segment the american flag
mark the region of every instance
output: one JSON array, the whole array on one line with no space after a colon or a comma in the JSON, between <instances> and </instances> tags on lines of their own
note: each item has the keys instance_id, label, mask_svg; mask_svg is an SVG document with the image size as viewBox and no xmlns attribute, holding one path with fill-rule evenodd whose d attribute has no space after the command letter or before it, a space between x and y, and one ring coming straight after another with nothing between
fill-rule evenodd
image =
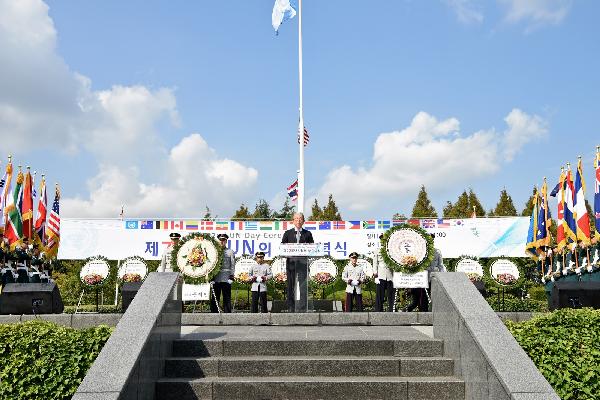
<instances>
[{"instance_id":1,"label":"american flag","mask_svg":"<svg viewBox=\"0 0 600 400\"><path fill-rule=\"evenodd\" d=\"M304 146L306 147L308 145L309 141L309 134L306 127L304 127ZM299 134L297 138L298 144L300 143L300 139Z\"/></svg>"},{"instance_id":2,"label":"american flag","mask_svg":"<svg viewBox=\"0 0 600 400\"><path fill-rule=\"evenodd\" d=\"M53 204L48 218L47 227L47 247L49 255L56 255L57 253L60 240L60 226L59 205L60 193L57 187Z\"/></svg>"}]
</instances>

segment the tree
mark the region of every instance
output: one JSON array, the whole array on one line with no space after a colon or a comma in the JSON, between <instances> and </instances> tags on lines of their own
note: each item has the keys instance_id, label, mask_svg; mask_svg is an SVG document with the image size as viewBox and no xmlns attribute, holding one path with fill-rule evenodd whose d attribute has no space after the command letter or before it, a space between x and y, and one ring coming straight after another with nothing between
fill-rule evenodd
<instances>
[{"instance_id":1,"label":"tree","mask_svg":"<svg viewBox=\"0 0 600 400\"><path fill-rule=\"evenodd\" d=\"M415 218L437 218L438 216L437 212L431 203L429 199L424 185L422 185L413 208L411 216Z\"/></svg>"},{"instance_id":2,"label":"tree","mask_svg":"<svg viewBox=\"0 0 600 400\"><path fill-rule=\"evenodd\" d=\"M452 218L453 208L453 204L449 201L447 201L446 204L443 209L443 217L446 218Z\"/></svg>"},{"instance_id":3,"label":"tree","mask_svg":"<svg viewBox=\"0 0 600 400\"><path fill-rule=\"evenodd\" d=\"M517 216L517 212L512 200L511 196L507 193L506 189L502 189L499 200L495 208L490 212L491 216Z\"/></svg>"},{"instance_id":4,"label":"tree","mask_svg":"<svg viewBox=\"0 0 600 400\"><path fill-rule=\"evenodd\" d=\"M254 219L271 219L273 214L267 201L263 199L260 199L256 204L255 209L252 215L253 220Z\"/></svg>"},{"instance_id":5,"label":"tree","mask_svg":"<svg viewBox=\"0 0 600 400\"><path fill-rule=\"evenodd\" d=\"M485 216L486 213L484 209L476 195L473 190L474 189L469 189L468 199L469 207L470 212L468 214L468 218L472 216L474 210L477 216Z\"/></svg>"},{"instance_id":6,"label":"tree","mask_svg":"<svg viewBox=\"0 0 600 400\"><path fill-rule=\"evenodd\" d=\"M209 220L213 219L209 208L207 205L205 208L205 214L203 218L205 220Z\"/></svg>"},{"instance_id":7,"label":"tree","mask_svg":"<svg viewBox=\"0 0 600 400\"><path fill-rule=\"evenodd\" d=\"M526 203L525 207L521 213L521 216L525 216L529 217L532 214L534 206L534 202L537 191L537 189L534 185L533 189L532 194Z\"/></svg>"},{"instance_id":8,"label":"tree","mask_svg":"<svg viewBox=\"0 0 600 400\"><path fill-rule=\"evenodd\" d=\"M469 205L469 196L465 190L458 198L456 202L452 207L450 214L450 218L466 218L470 217L472 213L472 209Z\"/></svg>"},{"instance_id":9,"label":"tree","mask_svg":"<svg viewBox=\"0 0 600 400\"><path fill-rule=\"evenodd\" d=\"M339 212L338 208L333 199L332 194L329 194L328 202L323 208L320 216L320 220L327 221L338 221L342 220L341 216Z\"/></svg>"},{"instance_id":10,"label":"tree","mask_svg":"<svg viewBox=\"0 0 600 400\"><path fill-rule=\"evenodd\" d=\"M315 221L322 220L321 216L323 212L318 203L317 199L315 198L314 202L311 208L311 215L308 219L308 220Z\"/></svg>"},{"instance_id":11,"label":"tree","mask_svg":"<svg viewBox=\"0 0 600 400\"><path fill-rule=\"evenodd\" d=\"M287 220L291 220L295 211L295 206L291 205L289 199L289 197L286 197L284 204L282 208L279 212L274 212L273 217L276 219Z\"/></svg>"},{"instance_id":12,"label":"tree","mask_svg":"<svg viewBox=\"0 0 600 400\"><path fill-rule=\"evenodd\" d=\"M395 213L392 218L396 220L407 219L406 215L402 213Z\"/></svg>"},{"instance_id":13,"label":"tree","mask_svg":"<svg viewBox=\"0 0 600 400\"><path fill-rule=\"evenodd\" d=\"M232 218L232 219L241 220L248 220L252 218L252 216L249 211L248 206L247 208L243 202L240 207L235 213Z\"/></svg>"}]
</instances>

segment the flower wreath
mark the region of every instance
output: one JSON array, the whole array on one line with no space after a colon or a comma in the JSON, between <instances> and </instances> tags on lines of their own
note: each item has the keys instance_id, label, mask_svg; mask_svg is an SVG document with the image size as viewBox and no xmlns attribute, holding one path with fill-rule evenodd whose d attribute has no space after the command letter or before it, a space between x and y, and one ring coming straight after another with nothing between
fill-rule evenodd
<instances>
[{"instance_id":1,"label":"flower wreath","mask_svg":"<svg viewBox=\"0 0 600 400\"><path fill-rule=\"evenodd\" d=\"M237 285L239 287L246 287L252 284L251 276L248 272L243 272L238 275L235 274L235 269L234 271L234 281ZM252 255L244 254L241 256L236 258L236 265L239 261L244 260L254 260L254 257Z\"/></svg>"},{"instance_id":2,"label":"flower wreath","mask_svg":"<svg viewBox=\"0 0 600 400\"><path fill-rule=\"evenodd\" d=\"M221 245L211 234L198 232L194 232L187 235L179 240L177 244L173 248L171 252L171 269L176 272L181 272L177 264L177 256L180 248L188 241L192 239L201 238L211 242L215 247L217 251L217 259L214 268L208 275L208 281L205 276L195 278L183 275L183 279L186 284L201 284L210 282L220 271L223 261L223 257L224 251Z\"/></svg>"},{"instance_id":3,"label":"flower wreath","mask_svg":"<svg viewBox=\"0 0 600 400\"><path fill-rule=\"evenodd\" d=\"M285 289L287 286L287 276L285 272L281 273L278 273L276 276L273 272L273 275L271 279L269 279L268 283L274 286L275 288L280 289ZM270 262L271 267L275 262L277 262L283 258L285 258L280 256L275 256Z\"/></svg>"},{"instance_id":4,"label":"flower wreath","mask_svg":"<svg viewBox=\"0 0 600 400\"><path fill-rule=\"evenodd\" d=\"M477 274L472 272L468 273L465 273L471 282L481 281L484 280L484 277L486 273L486 269L485 267L480 261L479 257L474 256L470 255L461 255L454 263L454 271L457 272L456 269L461 260L472 260L477 262L482 268L482 275Z\"/></svg>"},{"instance_id":5,"label":"flower wreath","mask_svg":"<svg viewBox=\"0 0 600 400\"><path fill-rule=\"evenodd\" d=\"M146 277L142 278L139 274L125 273L121 279L122 282L142 282L145 278ZM144 264L147 268L146 260L139 256L135 255L133 256L129 256L122 260L121 265L125 265L128 261L132 261L134 260L139 261Z\"/></svg>"},{"instance_id":6,"label":"flower wreath","mask_svg":"<svg viewBox=\"0 0 600 400\"><path fill-rule=\"evenodd\" d=\"M516 258L510 257L495 257L489 259L486 267L484 270L484 274L483 279L487 287L505 288L516 289L521 288L526 284L526 279L524 271L520 261ZM501 259L508 260L514 263L518 269L519 275L519 279L514 279L512 275L504 277L504 279L510 280L511 276L514 280L507 282L502 282L492 277L491 272L491 267L496 261ZM500 274L500 276L507 275L505 274Z\"/></svg>"},{"instance_id":7,"label":"flower wreath","mask_svg":"<svg viewBox=\"0 0 600 400\"><path fill-rule=\"evenodd\" d=\"M309 276L309 282L312 288L317 289L326 289L334 285L338 279L339 271L338 265L334 259L329 255L325 255L327 256L318 257L317 260L322 259L326 259L331 261L335 267L336 271L335 276L325 272L319 272L314 276ZM309 265L309 269L308 273L310 274L310 262Z\"/></svg>"},{"instance_id":8,"label":"flower wreath","mask_svg":"<svg viewBox=\"0 0 600 400\"><path fill-rule=\"evenodd\" d=\"M432 261L434 256L434 243L429 233L420 227L408 224L401 224L389 229L384 233L383 242L380 251L384 261L387 265L391 267L393 271L412 274L420 272L428 268ZM421 262L416 262L413 256L408 257L403 264L394 261L387 251L387 243L394 232L404 229L409 229L414 231L421 235L426 241L426 255Z\"/></svg>"},{"instance_id":9,"label":"flower wreath","mask_svg":"<svg viewBox=\"0 0 600 400\"><path fill-rule=\"evenodd\" d=\"M107 276L103 279L101 275L93 273L81 277L81 269L80 271L80 279L83 284L88 287L98 288L104 285L109 278L111 274L111 269L109 261L106 257L100 255L89 257L84 260L81 268L82 270L89 262L98 260L105 261L109 267Z\"/></svg>"}]
</instances>

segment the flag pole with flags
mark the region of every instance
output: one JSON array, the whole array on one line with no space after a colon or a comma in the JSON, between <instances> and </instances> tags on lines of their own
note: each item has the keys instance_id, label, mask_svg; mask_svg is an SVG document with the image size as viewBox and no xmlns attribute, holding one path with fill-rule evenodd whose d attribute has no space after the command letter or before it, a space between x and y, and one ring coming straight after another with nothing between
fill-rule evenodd
<instances>
[{"instance_id":1,"label":"flag pole with flags","mask_svg":"<svg viewBox=\"0 0 600 400\"><path fill-rule=\"evenodd\" d=\"M44 248L46 244L45 232L47 211L47 196L46 189L45 176L43 173L40 184L39 198L37 210L37 218L35 222L35 242L39 244L41 248Z\"/></svg>"},{"instance_id":2,"label":"flag pole with flags","mask_svg":"<svg viewBox=\"0 0 600 400\"><path fill-rule=\"evenodd\" d=\"M22 193L22 186L24 178L19 166L19 169L16 181L16 185L12 194L8 193L5 211L7 216L5 227L4 237L8 239L11 250L14 250L16 246L20 243L22 236L22 223L21 214L19 206L19 198Z\"/></svg>"},{"instance_id":3,"label":"flag pole with flags","mask_svg":"<svg viewBox=\"0 0 600 400\"><path fill-rule=\"evenodd\" d=\"M574 188L574 206L576 222L576 232L577 240L586 245L590 245L590 227L589 218L585 202L585 181L583 177L582 164L581 156L579 155Z\"/></svg>"},{"instance_id":4,"label":"flag pole with flags","mask_svg":"<svg viewBox=\"0 0 600 400\"><path fill-rule=\"evenodd\" d=\"M8 196L11 195L11 185L13 168L12 163L12 157L10 154L8 157L8 161L3 179L4 183L2 190L0 201L0 232L4 235L7 218L7 213L6 209Z\"/></svg>"},{"instance_id":5,"label":"flag pole with flags","mask_svg":"<svg viewBox=\"0 0 600 400\"><path fill-rule=\"evenodd\" d=\"M596 232L596 236L600 234L600 146L597 146L596 151L596 155L594 164L595 172L595 180L594 203L595 226Z\"/></svg>"},{"instance_id":6,"label":"flag pole with flags","mask_svg":"<svg viewBox=\"0 0 600 400\"><path fill-rule=\"evenodd\" d=\"M57 256L60 240L60 215L59 210L60 190L57 182L55 189L55 195L52 207L48 219L46 228L47 246L46 248L47 252L47 257L50 258Z\"/></svg>"},{"instance_id":7,"label":"flag pole with flags","mask_svg":"<svg viewBox=\"0 0 600 400\"><path fill-rule=\"evenodd\" d=\"M576 243L577 239L576 233L577 231L577 227L575 217L574 200L575 192L570 163L567 163L567 168L565 180L564 205L564 218L563 223L565 234L567 244L572 243Z\"/></svg>"},{"instance_id":8,"label":"flag pole with flags","mask_svg":"<svg viewBox=\"0 0 600 400\"><path fill-rule=\"evenodd\" d=\"M22 236L32 242L33 236L33 230L34 220L33 209L32 186L32 176L30 172L30 168L31 167L27 166L23 186L22 202L21 207L22 229Z\"/></svg>"},{"instance_id":9,"label":"flag pole with flags","mask_svg":"<svg viewBox=\"0 0 600 400\"><path fill-rule=\"evenodd\" d=\"M530 223L528 231L527 241L525 250L526 254L530 256L533 260L537 261L538 257L536 249L537 249L537 241L536 239L538 227L538 211L539 197L537 188L536 188L533 199L533 207L532 212L530 218Z\"/></svg>"}]
</instances>

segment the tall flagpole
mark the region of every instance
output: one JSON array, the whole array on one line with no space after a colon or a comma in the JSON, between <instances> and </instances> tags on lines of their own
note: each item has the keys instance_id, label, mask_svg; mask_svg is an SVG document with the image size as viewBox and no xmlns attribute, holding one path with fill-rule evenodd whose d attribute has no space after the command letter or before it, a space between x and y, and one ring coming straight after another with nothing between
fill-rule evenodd
<instances>
[{"instance_id":1,"label":"tall flagpole","mask_svg":"<svg viewBox=\"0 0 600 400\"><path fill-rule=\"evenodd\" d=\"M304 213L305 194L304 187L304 133L303 110L303 91L302 68L302 0L299 0L298 5L299 10L298 15L298 37L299 43L298 47L299 63L299 125L298 129L299 155L298 192L297 211Z\"/></svg>"}]
</instances>

